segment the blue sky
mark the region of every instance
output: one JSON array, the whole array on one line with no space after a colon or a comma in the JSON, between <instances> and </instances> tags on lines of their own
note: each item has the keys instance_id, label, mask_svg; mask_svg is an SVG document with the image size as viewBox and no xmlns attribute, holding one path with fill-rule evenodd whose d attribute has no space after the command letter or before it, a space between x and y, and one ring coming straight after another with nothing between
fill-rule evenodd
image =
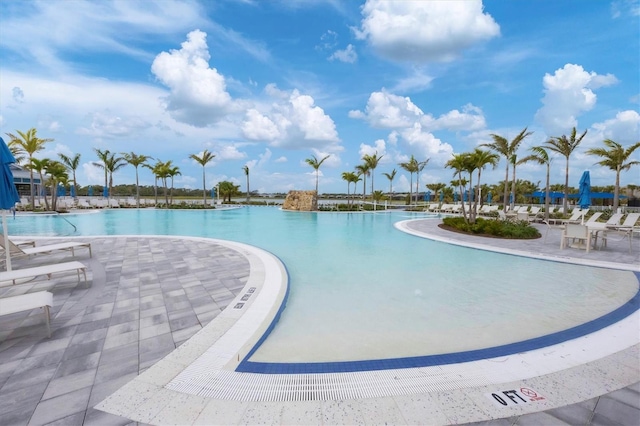
<instances>
[{"instance_id":1,"label":"blue sky","mask_svg":"<svg viewBox=\"0 0 640 426\"><path fill-rule=\"evenodd\" d=\"M411 156L430 161L420 177L420 184L452 181L452 170L443 167L452 154L469 151L497 133L510 139L526 127L535 132L521 144L520 156L551 137L570 133L572 126L589 133L571 158L570 183L576 186L583 170L590 169L592 185L614 185L614 173L593 164L598 160L583 153L608 137L626 146L640 140L640 4L638 0L400 1L311 0L125 1L82 2L70 0L28 1L3 0L0 4L0 130L1 134L37 127L39 136L55 139L37 156L55 158L57 153L82 154L78 184L102 184L103 173L90 163L97 160L93 148L149 155L162 161L171 160L182 170L174 186L201 188L202 167L188 157L208 149L217 155L206 170L208 188L225 179L245 186L243 166L249 165L252 191L271 192L315 188L315 175L305 158L330 156L320 168L320 192L347 192L341 173L353 170L365 153L384 155L374 175L376 189L388 190L389 183L382 173L398 169L393 191L408 191L410 176L397 165ZM544 168L528 163L518 167L518 178L544 183ZM484 183L496 183L504 177L504 159L496 169L483 171ZM134 167L128 166L114 174L114 184L134 183ZM551 183L564 183L564 158L554 158ZM638 168L622 174L622 184L640 184ZM154 184L151 172L141 169L141 184Z\"/></svg>"}]
</instances>

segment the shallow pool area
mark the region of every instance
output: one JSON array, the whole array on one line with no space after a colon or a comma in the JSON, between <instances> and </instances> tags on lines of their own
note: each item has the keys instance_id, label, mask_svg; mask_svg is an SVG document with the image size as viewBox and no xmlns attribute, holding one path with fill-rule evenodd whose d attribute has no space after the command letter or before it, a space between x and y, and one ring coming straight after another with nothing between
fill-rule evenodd
<instances>
[{"instance_id":1,"label":"shallow pool area","mask_svg":"<svg viewBox=\"0 0 640 426\"><path fill-rule=\"evenodd\" d=\"M392 226L397 221L430 216L400 212L366 214L356 213L294 213L272 208L253 207L228 210L197 211L163 210L110 210L74 215L24 215L9 221L10 235L183 235L232 240L263 248L279 257L287 268L290 280L289 295L277 325L247 361L258 363L333 363L437 355L479 350L530 340L571 329L615 311L638 295L638 279L633 272L581 266L488 252L450 245L405 234Z\"/></svg>"}]
</instances>

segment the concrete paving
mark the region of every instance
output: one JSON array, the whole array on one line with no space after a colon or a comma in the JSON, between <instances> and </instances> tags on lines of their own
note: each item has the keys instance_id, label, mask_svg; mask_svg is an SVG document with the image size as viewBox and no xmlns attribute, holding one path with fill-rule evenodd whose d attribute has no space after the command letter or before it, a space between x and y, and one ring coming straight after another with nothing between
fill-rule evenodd
<instances>
[{"instance_id":1,"label":"concrete paving","mask_svg":"<svg viewBox=\"0 0 640 426\"><path fill-rule=\"evenodd\" d=\"M94 409L95 405L172 352L220 314L241 291L249 278L250 265L243 254L216 242L168 237L124 237L82 238L93 243L94 258L77 257L89 266L90 288L86 289L74 275L54 276L50 281L41 279L11 287L0 288L0 297L47 289L54 293L54 307L51 313L53 336L47 339L42 313L38 310L0 317L0 425L42 424L132 424L131 420ZM552 424L609 424L640 425L640 382L579 403L542 412L477 423L503 425ZM606 249L592 251L587 255L584 250L559 248L559 232L553 229L546 240L513 241L481 238L482 243L502 249L554 256L559 260L575 259L579 262L626 265L628 269L637 269L640 264L639 238L634 239L631 254L626 241L610 241ZM411 222L411 228L418 233L436 238L450 238L463 245L476 244L480 239L440 230L434 220ZM69 254L40 256L28 262L50 263L69 259ZM17 260L16 266L24 265L27 260Z\"/></svg>"}]
</instances>

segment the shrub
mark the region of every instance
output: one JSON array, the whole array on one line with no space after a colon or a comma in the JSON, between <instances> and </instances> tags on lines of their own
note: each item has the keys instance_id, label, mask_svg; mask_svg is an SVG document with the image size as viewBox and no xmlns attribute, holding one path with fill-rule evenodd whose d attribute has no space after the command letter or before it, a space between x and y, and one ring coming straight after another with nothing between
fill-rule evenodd
<instances>
[{"instance_id":1,"label":"shrub","mask_svg":"<svg viewBox=\"0 0 640 426\"><path fill-rule=\"evenodd\" d=\"M489 236L513 239L530 239L539 238L540 234L537 229L533 227L526 221L517 221L501 220L477 218L475 224L468 224L463 217L447 217L442 220L444 225L461 232L484 236Z\"/></svg>"}]
</instances>

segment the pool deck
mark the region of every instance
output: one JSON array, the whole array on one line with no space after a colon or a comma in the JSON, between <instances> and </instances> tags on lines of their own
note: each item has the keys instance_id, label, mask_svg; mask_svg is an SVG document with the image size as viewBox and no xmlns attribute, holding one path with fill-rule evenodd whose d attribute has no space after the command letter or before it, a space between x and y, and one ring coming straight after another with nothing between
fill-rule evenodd
<instances>
[{"instance_id":1,"label":"pool deck","mask_svg":"<svg viewBox=\"0 0 640 426\"><path fill-rule=\"evenodd\" d=\"M81 254L76 258L88 266L91 287L87 289L71 274L0 289L0 297L38 290L53 291L52 337L48 340L41 312L36 311L0 317L0 424L154 424L457 424L473 422L492 425L561 424L611 424L632 425L640 423L640 324L636 316L566 345L447 368L415 369L415 376L372 374L360 376L315 375L299 377L309 380L325 377L332 385L313 383L321 396L301 397L292 390L283 398L284 389L305 387L290 377L294 384L249 383L234 395L223 378L235 383L246 375L231 371L273 317L286 288L286 274L275 257L241 244L208 239L172 237L119 236L78 239L92 242L94 258ZM402 223L405 231L449 243L589 265L640 270L640 239L633 238L633 250L629 254L628 241L610 242L605 250L559 249L560 231L552 230L546 240L514 241L474 237L442 231L434 219ZM540 396L518 404L508 399L513 390L532 389ZM29 264L69 260L69 254L54 254L30 260ZM200 367L215 364L216 376L209 379ZM25 260L15 260L15 267L25 266ZM492 394L499 395L506 405L498 402ZM211 384L221 380L220 390ZM271 399L255 396L275 394ZM407 382L419 390L408 390ZM388 395L378 393L390 388Z\"/></svg>"}]
</instances>

